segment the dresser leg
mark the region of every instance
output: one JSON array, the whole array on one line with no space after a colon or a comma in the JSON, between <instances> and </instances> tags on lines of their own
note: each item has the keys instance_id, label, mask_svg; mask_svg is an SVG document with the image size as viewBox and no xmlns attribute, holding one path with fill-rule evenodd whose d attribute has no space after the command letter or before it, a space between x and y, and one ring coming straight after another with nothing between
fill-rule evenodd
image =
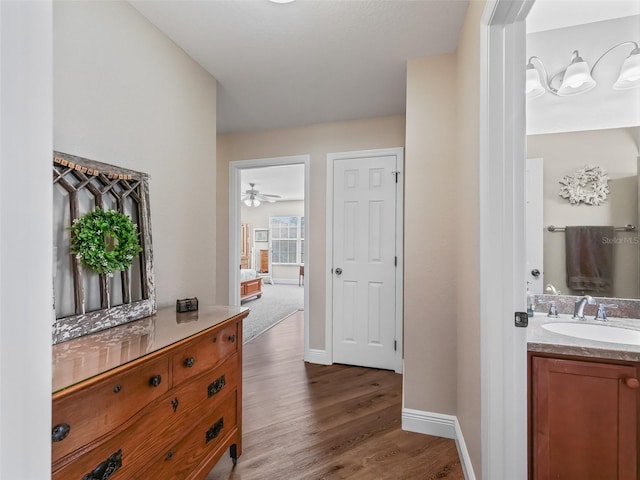
<instances>
[{"instance_id":1,"label":"dresser leg","mask_svg":"<svg viewBox=\"0 0 640 480\"><path fill-rule=\"evenodd\" d=\"M232 460L234 467L237 463L238 459L237 449L237 445L236 444L232 444L230 447L230 456L232 459Z\"/></svg>"}]
</instances>

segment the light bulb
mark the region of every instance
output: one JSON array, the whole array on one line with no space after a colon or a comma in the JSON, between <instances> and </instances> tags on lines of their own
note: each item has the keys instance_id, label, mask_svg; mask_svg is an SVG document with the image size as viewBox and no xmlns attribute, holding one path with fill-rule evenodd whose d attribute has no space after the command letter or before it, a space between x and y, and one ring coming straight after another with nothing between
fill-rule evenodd
<instances>
[{"instance_id":1,"label":"light bulb","mask_svg":"<svg viewBox=\"0 0 640 480\"><path fill-rule=\"evenodd\" d=\"M612 88L618 90L622 90L640 87L640 48L635 48L625 60L621 68L619 76Z\"/></svg>"},{"instance_id":2,"label":"light bulb","mask_svg":"<svg viewBox=\"0 0 640 480\"><path fill-rule=\"evenodd\" d=\"M560 96L569 96L587 92L595 87L596 83L592 77L590 71L588 64L579 56L578 51L575 51L573 60L566 70L560 87L556 93Z\"/></svg>"},{"instance_id":3,"label":"light bulb","mask_svg":"<svg viewBox=\"0 0 640 480\"><path fill-rule=\"evenodd\" d=\"M535 68L532 63L529 63L526 68L526 82L525 87L527 99L533 99L539 97L545 93L546 91L542 85L539 72Z\"/></svg>"}]
</instances>

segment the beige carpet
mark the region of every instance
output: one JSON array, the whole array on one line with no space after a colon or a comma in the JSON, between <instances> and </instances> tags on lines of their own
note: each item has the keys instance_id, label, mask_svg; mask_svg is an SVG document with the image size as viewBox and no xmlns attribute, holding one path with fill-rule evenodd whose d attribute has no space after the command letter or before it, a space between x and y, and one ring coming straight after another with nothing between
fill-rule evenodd
<instances>
[{"instance_id":1,"label":"beige carpet","mask_svg":"<svg viewBox=\"0 0 640 480\"><path fill-rule=\"evenodd\" d=\"M304 309L304 287L296 285L267 284L263 284L263 294L261 298L252 299L242 302L242 306L250 309L250 313L244 321L243 328L243 338L245 343L256 337L296 311Z\"/></svg>"}]
</instances>

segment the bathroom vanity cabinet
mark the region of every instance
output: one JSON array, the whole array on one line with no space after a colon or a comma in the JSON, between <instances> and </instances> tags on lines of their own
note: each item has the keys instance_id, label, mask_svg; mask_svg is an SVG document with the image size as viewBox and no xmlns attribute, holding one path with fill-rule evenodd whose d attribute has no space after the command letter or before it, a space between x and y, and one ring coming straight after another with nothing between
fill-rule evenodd
<instances>
[{"instance_id":1,"label":"bathroom vanity cabinet","mask_svg":"<svg viewBox=\"0 0 640 480\"><path fill-rule=\"evenodd\" d=\"M537 480L559 478L566 480L605 479L638 480L638 399L640 371L640 363L556 355L529 352L529 414L530 478Z\"/></svg>"},{"instance_id":2,"label":"bathroom vanity cabinet","mask_svg":"<svg viewBox=\"0 0 640 480\"><path fill-rule=\"evenodd\" d=\"M203 307L200 311L177 314L171 309L161 310L154 316L66 342L54 346L54 390L52 402L52 476L53 480L161 479L204 479L219 458L228 450L235 462L241 452L242 321L249 311L238 307Z\"/></svg>"}]
</instances>

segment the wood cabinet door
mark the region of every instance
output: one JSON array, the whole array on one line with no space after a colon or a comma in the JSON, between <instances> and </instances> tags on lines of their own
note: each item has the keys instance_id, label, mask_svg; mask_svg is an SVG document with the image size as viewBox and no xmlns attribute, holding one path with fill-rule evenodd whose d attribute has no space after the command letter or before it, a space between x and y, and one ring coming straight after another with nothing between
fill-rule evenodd
<instances>
[{"instance_id":1,"label":"wood cabinet door","mask_svg":"<svg viewBox=\"0 0 640 480\"><path fill-rule=\"evenodd\" d=\"M533 478L537 480L557 479L568 480L637 480L637 409L636 368L632 366L539 357L532 357L532 406Z\"/></svg>"},{"instance_id":2,"label":"wood cabinet door","mask_svg":"<svg viewBox=\"0 0 640 480\"><path fill-rule=\"evenodd\" d=\"M269 270L269 251L266 249L261 249L260 252L260 271L263 272L268 272Z\"/></svg>"}]
</instances>

